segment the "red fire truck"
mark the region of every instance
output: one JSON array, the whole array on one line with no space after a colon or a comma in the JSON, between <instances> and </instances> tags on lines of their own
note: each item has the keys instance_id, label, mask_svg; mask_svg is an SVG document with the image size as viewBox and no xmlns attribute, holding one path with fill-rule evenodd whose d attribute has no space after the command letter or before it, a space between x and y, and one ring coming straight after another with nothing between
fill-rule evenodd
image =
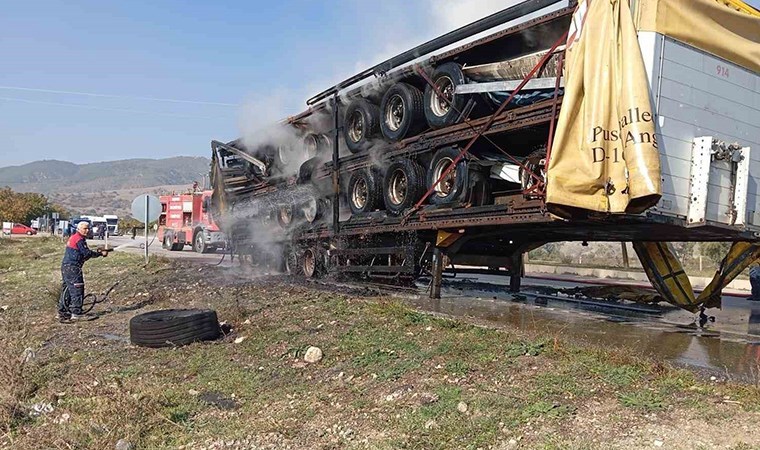
<instances>
[{"instance_id":1,"label":"red fire truck","mask_svg":"<svg viewBox=\"0 0 760 450\"><path fill-rule=\"evenodd\" d=\"M158 237L161 241L164 249L175 251L182 250L185 245L192 245L194 252L205 253L221 248L225 248L226 238L215 223L208 212L212 190L192 192L191 193L160 196L162 210L159 220Z\"/></svg>"}]
</instances>

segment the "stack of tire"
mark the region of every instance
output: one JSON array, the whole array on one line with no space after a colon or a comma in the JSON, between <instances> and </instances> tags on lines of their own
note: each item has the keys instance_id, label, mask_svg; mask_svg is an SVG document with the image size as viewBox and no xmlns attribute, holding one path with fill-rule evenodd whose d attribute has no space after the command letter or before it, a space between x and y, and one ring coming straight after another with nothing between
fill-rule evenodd
<instances>
[{"instance_id":1,"label":"stack of tire","mask_svg":"<svg viewBox=\"0 0 760 450\"><path fill-rule=\"evenodd\" d=\"M466 80L461 68L458 64L450 62L438 66L432 74L431 79L434 85L427 84L423 92L417 86L404 82L398 82L391 86L383 96L379 106L364 98L355 98L347 107L344 117L344 136L348 148L353 154L369 150L381 136L387 141L394 142L416 135L427 127L437 129L450 126L461 120L462 112L470 98L465 95L454 95L457 86L465 84ZM442 93L445 98L438 97L436 91Z\"/></svg>"},{"instance_id":2,"label":"stack of tire","mask_svg":"<svg viewBox=\"0 0 760 450\"><path fill-rule=\"evenodd\" d=\"M347 146L352 153L368 151L382 138L391 142L396 142L415 135L427 128L438 129L453 125L459 121L469 98L463 95L453 95L456 87L466 82L460 66L455 63L446 63L437 67L431 77L435 90L429 83L423 91L409 83L399 82L390 87L383 96L379 107L362 98L355 99L346 108L344 120L344 134ZM465 161L461 161L447 174L446 170L457 157L460 151L455 147L441 148L435 153L427 169L414 160L405 158L394 161L383 172L375 167L355 171L350 177L345 193L353 215L361 215L383 207L389 214L398 215L414 206L431 186L436 185L428 200L433 204L445 204L457 201L463 192L467 170ZM436 92L444 94L445 99L439 97Z\"/></svg>"}]
</instances>

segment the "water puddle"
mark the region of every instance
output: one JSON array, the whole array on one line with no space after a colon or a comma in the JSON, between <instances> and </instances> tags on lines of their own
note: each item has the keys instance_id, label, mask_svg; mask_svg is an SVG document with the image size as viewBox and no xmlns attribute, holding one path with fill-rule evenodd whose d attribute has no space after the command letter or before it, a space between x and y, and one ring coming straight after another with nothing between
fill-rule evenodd
<instances>
[{"instance_id":1,"label":"water puddle","mask_svg":"<svg viewBox=\"0 0 760 450\"><path fill-rule=\"evenodd\" d=\"M420 309L455 316L473 317L496 324L506 324L522 329L561 335L569 340L628 349L639 354L670 362L674 365L694 369L703 374L745 382L756 383L760 380L760 303L736 297L724 297L722 310L713 309L706 312L716 319L702 329L695 324L695 315L669 305L641 305L630 302L619 302L555 297L534 286L526 285L520 295L511 295L505 286L477 280L444 280L441 300L432 300L423 295L407 300Z\"/></svg>"}]
</instances>

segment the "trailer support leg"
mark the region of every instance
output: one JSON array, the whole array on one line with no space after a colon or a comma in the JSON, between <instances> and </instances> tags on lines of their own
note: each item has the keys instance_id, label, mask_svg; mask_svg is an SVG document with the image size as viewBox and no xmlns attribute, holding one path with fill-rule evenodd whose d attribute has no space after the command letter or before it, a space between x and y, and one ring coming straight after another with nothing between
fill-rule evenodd
<instances>
[{"instance_id":1,"label":"trailer support leg","mask_svg":"<svg viewBox=\"0 0 760 450\"><path fill-rule=\"evenodd\" d=\"M510 292L516 293L520 291L521 283L521 279L524 274L524 262L523 253L517 253L512 256L512 265L510 269Z\"/></svg>"},{"instance_id":2,"label":"trailer support leg","mask_svg":"<svg viewBox=\"0 0 760 450\"><path fill-rule=\"evenodd\" d=\"M432 270L432 276L430 294L430 299L440 299L441 286L442 282L443 262L443 254L440 248L435 247L433 251Z\"/></svg>"}]
</instances>

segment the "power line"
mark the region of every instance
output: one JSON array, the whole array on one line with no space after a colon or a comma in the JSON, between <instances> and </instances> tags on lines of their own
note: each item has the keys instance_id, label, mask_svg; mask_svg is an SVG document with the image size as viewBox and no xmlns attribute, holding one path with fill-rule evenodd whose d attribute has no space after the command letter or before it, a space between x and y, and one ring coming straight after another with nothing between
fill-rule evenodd
<instances>
[{"instance_id":1,"label":"power line","mask_svg":"<svg viewBox=\"0 0 760 450\"><path fill-rule=\"evenodd\" d=\"M9 97L0 97L0 101L11 101L34 104L38 104L55 106L72 107L84 109L131 113L157 115L184 118L202 119L213 120L219 117L212 117L188 115L150 111L121 108L112 108L78 104L41 101Z\"/></svg>"},{"instance_id":2,"label":"power line","mask_svg":"<svg viewBox=\"0 0 760 450\"><path fill-rule=\"evenodd\" d=\"M237 104L218 102L187 100L148 97L93 93L87 92L58 90L35 88L8 86L0 86L0 89L21 91L75 95L94 97L109 98L131 99L136 100L157 101L190 104L209 105L233 107L237 107L242 105Z\"/></svg>"}]
</instances>

